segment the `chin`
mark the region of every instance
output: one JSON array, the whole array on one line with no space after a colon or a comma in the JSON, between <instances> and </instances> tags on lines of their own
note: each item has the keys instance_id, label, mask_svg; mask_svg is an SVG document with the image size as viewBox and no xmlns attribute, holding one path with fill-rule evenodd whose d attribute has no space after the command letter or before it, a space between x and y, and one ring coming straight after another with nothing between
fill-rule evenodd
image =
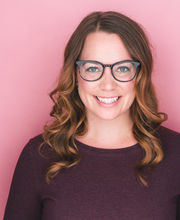
<instances>
[{"instance_id":1,"label":"chin","mask_svg":"<svg viewBox=\"0 0 180 220\"><path fill-rule=\"evenodd\" d=\"M111 114L103 113L105 114L101 113L103 114L99 114L97 115L98 114L95 115L97 119L98 118L102 120L113 120L117 119L125 114L123 113L125 112L118 114Z\"/></svg>"}]
</instances>

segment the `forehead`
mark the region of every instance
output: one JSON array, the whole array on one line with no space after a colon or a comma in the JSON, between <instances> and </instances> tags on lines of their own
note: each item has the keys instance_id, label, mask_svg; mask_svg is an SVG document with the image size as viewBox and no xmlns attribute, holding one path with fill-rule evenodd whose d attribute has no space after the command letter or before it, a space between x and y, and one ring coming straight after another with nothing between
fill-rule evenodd
<instances>
[{"instance_id":1,"label":"forehead","mask_svg":"<svg viewBox=\"0 0 180 220\"><path fill-rule=\"evenodd\" d=\"M96 32L90 33L86 38L84 43L83 50L82 48L80 59L83 60L96 60L101 62L110 64L113 63L123 60L127 60L131 59L131 57L128 51L120 37L117 34L104 32L102 31L98 31Z\"/></svg>"}]
</instances>

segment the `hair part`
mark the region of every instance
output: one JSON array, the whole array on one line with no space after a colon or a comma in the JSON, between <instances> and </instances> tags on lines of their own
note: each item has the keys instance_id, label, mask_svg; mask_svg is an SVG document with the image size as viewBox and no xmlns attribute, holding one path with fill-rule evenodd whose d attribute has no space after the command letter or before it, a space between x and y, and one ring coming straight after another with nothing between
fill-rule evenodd
<instances>
[{"instance_id":1,"label":"hair part","mask_svg":"<svg viewBox=\"0 0 180 220\"><path fill-rule=\"evenodd\" d=\"M48 168L46 174L46 179L48 183L58 174L61 169L73 166L80 162L81 156L77 147L74 141L76 135L81 136L87 133L88 129L87 122L86 109L79 96L76 83L76 69L75 62L80 56L86 38L88 34L98 31L102 31L119 35L133 60L137 60L141 63L141 67L135 79L135 99L130 109L130 113L133 123L133 134L135 138L140 145L145 154L144 158L135 165L135 169L137 174L138 179L144 186L148 186L147 182L143 174L143 169L148 168L152 169L156 165L162 161L164 156L160 140L157 136L157 131L163 121L167 120L167 113L158 112L158 104L151 78L153 63L152 55L149 41L140 25L125 15L112 11L103 12L97 11L90 14L84 18L73 33L66 46L64 54L64 62L58 82L57 86L49 95L54 104L50 115L56 119L49 125L45 125L42 135L43 139L41 146L45 143L55 151L59 158L59 161L54 161Z\"/></svg>"}]
</instances>

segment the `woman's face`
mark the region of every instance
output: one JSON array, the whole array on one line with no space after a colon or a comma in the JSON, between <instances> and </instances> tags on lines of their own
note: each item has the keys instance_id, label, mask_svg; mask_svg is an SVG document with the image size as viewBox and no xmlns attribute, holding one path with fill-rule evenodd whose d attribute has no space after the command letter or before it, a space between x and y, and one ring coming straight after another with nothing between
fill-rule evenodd
<instances>
[{"instance_id":1,"label":"woman's face","mask_svg":"<svg viewBox=\"0 0 180 220\"><path fill-rule=\"evenodd\" d=\"M99 80L91 82L84 80L80 77L78 67L77 70L77 75L78 89L79 95L86 108L87 112L87 117L108 120L116 119L120 117L129 117L129 111L135 97L134 85L135 79L131 81L127 82L120 82L114 79L111 73L111 67L105 67L104 74ZM81 55L79 60L93 60L98 61L104 64L111 64L115 63L119 61L128 60L132 60L127 50L119 36L116 34L99 31L98 32L90 33L87 37L84 44ZM116 102L109 104L105 104L99 101L96 96L101 97L120 97Z\"/></svg>"}]
</instances>

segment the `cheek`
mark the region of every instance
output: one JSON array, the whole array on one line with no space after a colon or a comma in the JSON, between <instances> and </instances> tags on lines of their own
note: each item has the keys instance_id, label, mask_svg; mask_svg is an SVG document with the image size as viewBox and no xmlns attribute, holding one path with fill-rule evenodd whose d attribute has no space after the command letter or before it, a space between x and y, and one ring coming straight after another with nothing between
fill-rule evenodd
<instances>
[{"instance_id":1,"label":"cheek","mask_svg":"<svg viewBox=\"0 0 180 220\"><path fill-rule=\"evenodd\" d=\"M89 95L93 95L93 93L95 90L95 86L91 84L93 83L89 82L88 82L80 78L78 78L78 92L80 97L82 101L86 101L87 100Z\"/></svg>"},{"instance_id":2,"label":"cheek","mask_svg":"<svg viewBox=\"0 0 180 220\"><path fill-rule=\"evenodd\" d=\"M125 110L130 109L130 108L132 105L134 101L135 97L135 92L134 85L132 84L127 84L129 85L125 85L123 89L122 105L121 108L122 106L122 110Z\"/></svg>"},{"instance_id":3,"label":"cheek","mask_svg":"<svg viewBox=\"0 0 180 220\"><path fill-rule=\"evenodd\" d=\"M129 82L129 83L124 85L123 88L124 86L123 90L124 92L123 96L124 94L123 104L124 108L130 108L130 107L134 101L135 97L135 89L134 84L133 82Z\"/></svg>"},{"instance_id":4,"label":"cheek","mask_svg":"<svg viewBox=\"0 0 180 220\"><path fill-rule=\"evenodd\" d=\"M123 84L121 84L121 87L123 90L124 95L130 96L134 97L135 95L135 86L134 88L135 84L134 81L129 81L131 82L127 82Z\"/></svg>"},{"instance_id":5,"label":"cheek","mask_svg":"<svg viewBox=\"0 0 180 220\"><path fill-rule=\"evenodd\" d=\"M95 82L89 82L85 80L80 77L79 73L78 72L77 79L77 84L79 93L84 93L84 95L89 94L93 94L93 92L96 86L97 86Z\"/></svg>"}]
</instances>

